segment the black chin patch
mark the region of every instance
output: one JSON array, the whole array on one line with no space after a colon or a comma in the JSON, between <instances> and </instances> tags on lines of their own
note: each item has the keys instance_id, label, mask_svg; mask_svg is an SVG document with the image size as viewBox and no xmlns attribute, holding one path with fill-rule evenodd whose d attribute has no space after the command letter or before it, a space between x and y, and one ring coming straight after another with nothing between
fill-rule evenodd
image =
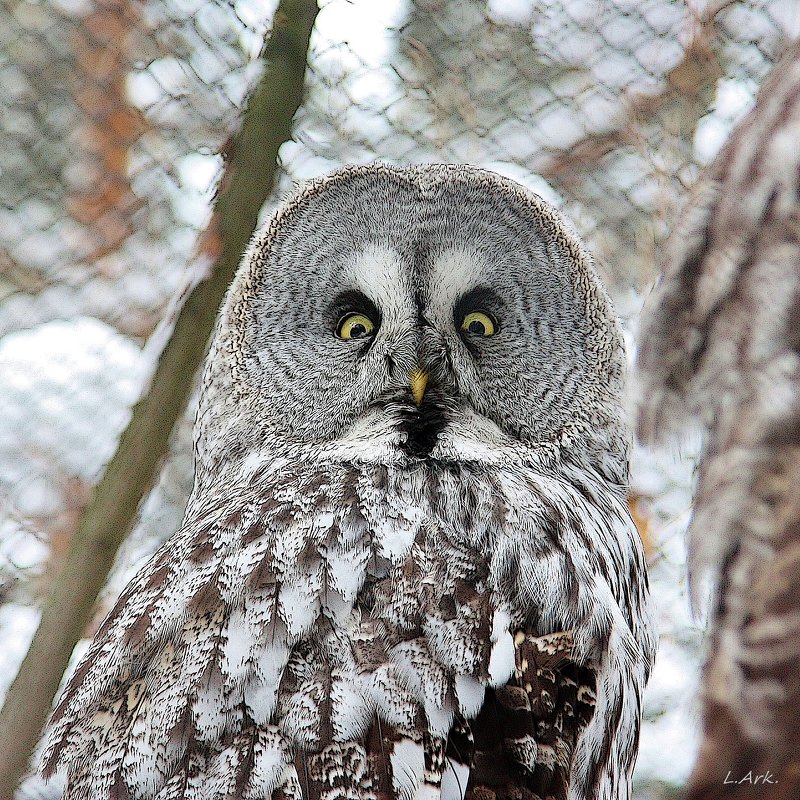
<instances>
[{"instance_id":1,"label":"black chin patch","mask_svg":"<svg viewBox=\"0 0 800 800\"><path fill-rule=\"evenodd\" d=\"M400 447L407 455L415 457L427 457L433 449L441 432L447 423L446 408L440 397L438 399L435 392L428 391L424 397L422 405L418 408L412 405L404 406L401 412L403 429L407 434L407 439Z\"/></svg>"}]
</instances>

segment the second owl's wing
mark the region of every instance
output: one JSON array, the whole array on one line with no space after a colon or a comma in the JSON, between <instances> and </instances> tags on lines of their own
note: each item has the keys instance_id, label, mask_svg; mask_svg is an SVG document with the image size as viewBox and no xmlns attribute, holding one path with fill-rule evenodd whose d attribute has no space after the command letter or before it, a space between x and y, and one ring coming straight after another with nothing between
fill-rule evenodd
<instances>
[{"instance_id":1,"label":"second owl's wing","mask_svg":"<svg viewBox=\"0 0 800 800\"><path fill-rule=\"evenodd\" d=\"M800 721L800 497L796 488L800 482L800 220L800 43L792 43L759 92L754 107L738 124L714 161L703 173L668 242L663 276L643 314L638 370L641 384L640 433L654 440L696 418L707 432L688 538L690 584L696 602L705 577L710 577L716 592L710 619L711 640L704 672L704 729L700 751L686 793L692 800L756 797L762 799L800 797L800 753L796 734Z\"/></svg>"}]
</instances>

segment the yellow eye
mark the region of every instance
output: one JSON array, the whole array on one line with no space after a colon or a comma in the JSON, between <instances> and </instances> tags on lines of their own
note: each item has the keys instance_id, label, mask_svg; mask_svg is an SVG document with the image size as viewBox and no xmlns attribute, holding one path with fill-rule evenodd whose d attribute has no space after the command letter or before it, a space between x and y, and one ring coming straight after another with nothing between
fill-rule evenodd
<instances>
[{"instance_id":1,"label":"yellow eye","mask_svg":"<svg viewBox=\"0 0 800 800\"><path fill-rule=\"evenodd\" d=\"M494 335L495 331L495 324L491 317L484 312L474 311L465 315L461 325L461 330L477 336L488 337Z\"/></svg>"},{"instance_id":2,"label":"yellow eye","mask_svg":"<svg viewBox=\"0 0 800 800\"><path fill-rule=\"evenodd\" d=\"M337 329L337 336L343 339L360 339L365 338L372 334L375 327L373 322L365 315L358 313L349 313L340 320Z\"/></svg>"}]
</instances>

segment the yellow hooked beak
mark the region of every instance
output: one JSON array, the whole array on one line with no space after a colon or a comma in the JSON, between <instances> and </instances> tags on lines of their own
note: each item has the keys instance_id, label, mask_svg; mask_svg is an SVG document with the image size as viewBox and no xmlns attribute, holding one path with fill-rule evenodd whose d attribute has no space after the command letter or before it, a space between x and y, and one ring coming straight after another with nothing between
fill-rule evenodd
<instances>
[{"instance_id":1,"label":"yellow hooked beak","mask_svg":"<svg viewBox=\"0 0 800 800\"><path fill-rule=\"evenodd\" d=\"M429 377L429 373L418 367L411 372L410 381L411 392L417 407L421 406L423 398L427 385Z\"/></svg>"}]
</instances>

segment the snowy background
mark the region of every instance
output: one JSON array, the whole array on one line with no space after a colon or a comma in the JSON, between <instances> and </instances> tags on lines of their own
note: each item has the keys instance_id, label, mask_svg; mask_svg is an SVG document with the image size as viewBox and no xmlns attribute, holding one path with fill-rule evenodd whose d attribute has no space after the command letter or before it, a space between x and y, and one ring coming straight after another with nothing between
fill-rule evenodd
<instances>
[{"instance_id":1,"label":"snowy background","mask_svg":"<svg viewBox=\"0 0 800 800\"><path fill-rule=\"evenodd\" d=\"M154 334L174 297L196 269L196 238L208 220L222 160L218 153L233 129L260 68L257 60L276 3L259 0L41 0L9 0L0 11L0 639L0 701L37 625L38 608L88 499L150 374L161 338ZM312 40L306 100L295 119L292 140L281 147L280 187L264 212L294 183L352 161L470 161L514 177L562 208L590 244L627 330L630 355L635 353L637 315L658 267L659 251L681 200L735 123L750 107L758 87L788 42L800 33L800 10L795 0L691 2L672 0L332 0L323 3ZM647 546L661 633L659 656L648 692L636 788L638 800L675 798L690 769L697 742L696 690L703 648L702 621L693 620L687 597L683 535L689 516L697 442L685 442L663 452L634 451L632 500ZM192 479L191 402L156 485L142 505L138 527L123 548L97 610L95 625L130 576L179 523Z\"/></svg>"}]
</instances>

